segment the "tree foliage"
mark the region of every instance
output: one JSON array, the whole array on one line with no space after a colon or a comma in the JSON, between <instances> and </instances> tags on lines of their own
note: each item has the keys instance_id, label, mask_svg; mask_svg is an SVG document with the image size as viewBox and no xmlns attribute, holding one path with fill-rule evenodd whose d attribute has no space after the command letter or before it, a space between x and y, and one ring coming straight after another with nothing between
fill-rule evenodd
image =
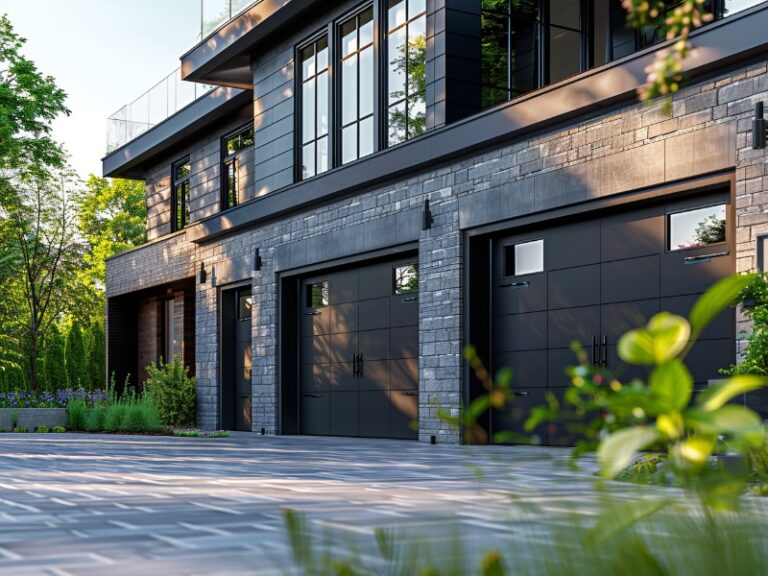
<instances>
[{"instance_id":1,"label":"tree foliage","mask_svg":"<svg viewBox=\"0 0 768 576\"><path fill-rule=\"evenodd\" d=\"M65 350L66 373L69 387L75 389L88 386L90 382L87 363L85 346L83 334L80 324L76 321L72 325L68 333Z\"/></svg>"}]
</instances>

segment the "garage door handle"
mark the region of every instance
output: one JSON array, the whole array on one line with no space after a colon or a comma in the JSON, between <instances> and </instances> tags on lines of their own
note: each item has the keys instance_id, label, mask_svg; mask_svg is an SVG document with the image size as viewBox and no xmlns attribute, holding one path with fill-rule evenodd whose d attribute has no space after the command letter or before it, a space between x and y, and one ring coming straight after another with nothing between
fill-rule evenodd
<instances>
[{"instance_id":1,"label":"garage door handle","mask_svg":"<svg viewBox=\"0 0 768 576\"><path fill-rule=\"evenodd\" d=\"M361 353L358 358L358 376L360 377L364 377L363 364L363 354Z\"/></svg>"},{"instance_id":2,"label":"garage door handle","mask_svg":"<svg viewBox=\"0 0 768 576\"><path fill-rule=\"evenodd\" d=\"M525 391L515 391L513 394L518 397L527 396L529 395L529 392Z\"/></svg>"},{"instance_id":3,"label":"garage door handle","mask_svg":"<svg viewBox=\"0 0 768 576\"><path fill-rule=\"evenodd\" d=\"M516 282L501 284L500 287L503 288L525 288L529 287L530 283L527 281L523 281L521 282Z\"/></svg>"},{"instance_id":4,"label":"garage door handle","mask_svg":"<svg viewBox=\"0 0 768 576\"><path fill-rule=\"evenodd\" d=\"M357 365L358 355L356 354L354 355L353 356L353 377L357 377L358 375L358 370Z\"/></svg>"},{"instance_id":5,"label":"garage door handle","mask_svg":"<svg viewBox=\"0 0 768 576\"><path fill-rule=\"evenodd\" d=\"M321 398L322 396L318 394L312 394L306 393L305 392L304 397L313 398Z\"/></svg>"},{"instance_id":6,"label":"garage door handle","mask_svg":"<svg viewBox=\"0 0 768 576\"><path fill-rule=\"evenodd\" d=\"M309 311L304 313L306 314L304 315L311 316L317 316L321 315L321 312L319 311Z\"/></svg>"},{"instance_id":7,"label":"garage door handle","mask_svg":"<svg viewBox=\"0 0 768 576\"><path fill-rule=\"evenodd\" d=\"M607 336L603 336L602 347L602 356L600 364L605 368L607 368L608 345L607 340Z\"/></svg>"},{"instance_id":8,"label":"garage door handle","mask_svg":"<svg viewBox=\"0 0 768 576\"><path fill-rule=\"evenodd\" d=\"M418 297L414 296L412 297L407 297L402 299L401 302L402 303L412 303L417 301L418 299Z\"/></svg>"},{"instance_id":9,"label":"garage door handle","mask_svg":"<svg viewBox=\"0 0 768 576\"><path fill-rule=\"evenodd\" d=\"M595 366L598 364L597 355L597 340L595 336L593 336L592 339L592 365Z\"/></svg>"},{"instance_id":10,"label":"garage door handle","mask_svg":"<svg viewBox=\"0 0 768 576\"><path fill-rule=\"evenodd\" d=\"M729 251L720 252L714 253L695 256L691 256L683 258L684 264L690 264L705 263L710 262L712 258L722 257L729 255Z\"/></svg>"},{"instance_id":11,"label":"garage door handle","mask_svg":"<svg viewBox=\"0 0 768 576\"><path fill-rule=\"evenodd\" d=\"M418 396L418 392L412 391L406 391L408 392L403 392L403 395L408 396Z\"/></svg>"}]
</instances>

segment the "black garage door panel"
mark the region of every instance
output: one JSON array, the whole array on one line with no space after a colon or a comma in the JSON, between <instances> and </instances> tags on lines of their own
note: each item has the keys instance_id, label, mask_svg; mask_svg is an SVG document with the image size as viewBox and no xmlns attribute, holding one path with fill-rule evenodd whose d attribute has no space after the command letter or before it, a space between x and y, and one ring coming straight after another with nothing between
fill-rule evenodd
<instances>
[{"instance_id":1,"label":"black garage door panel","mask_svg":"<svg viewBox=\"0 0 768 576\"><path fill-rule=\"evenodd\" d=\"M525 314L498 317L494 323L494 342L496 351L513 351L539 349L547 348L547 312L536 312Z\"/></svg>"},{"instance_id":2,"label":"black garage door panel","mask_svg":"<svg viewBox=\"0 0 768 576\"><path fill-rule=\"evenodd\" d=\"M299 385L299 432L305 434L312 434L413 439L419 435L411 423L418 420L419 401L418 390L418 292L411 292L413 276L408 270L415 260L388 262L309 277L302 281L300 293L301 327Z\"/></svg>"},{"instance_id":3,"label":"black garage door panel","mask_svg":"<svg viewBox=\"0 0 768 576\"><path fill-rule=\"evenodd\" d=\"M577 341L583 346L590 346L593 336L599 333L600 323L600 306L588 306L587 307L558 309L548 311L548 348L569 348L572 342Z\"/></svg>"},{"instance_id":4,"label":"black garage door panel","mask_svg":"<svg viewBox=\"0 0 768 576\"><path fill-rule=\"evenodd\" d=\"M494 302L498 302L498 306L494 308L494 313L500 315L517 314L547 310L547 273L525 275L525 281L500 281L495 283L494 292Z\"/></svg>"},{"instance_id":5,"label":"black garage door panel","mask_svg":"<svg viewBox=\"0 0 768 576\"><path fill-rule=\"evenodd\" d=\"M604 262L651 255L657 255L664 250L664 211L662 206L649 208L609 217L602 219L601 240L601 257Z\"/></svg>"},{"instance_id":6,"label":"black garage door panel","mask_svg":"<svg viewBox=\"0 0 768 576\"><path fill-rule=\"evenodd\" d=\"M330 396L330 419L331 423L330 430L331 435L344 436L358 436L358 392L340 392L334 391Z\"/></svg>"},{"instance_id":7,"label":"black garage door panel","mask_svg":"<svg viewBox=\"0 0 768 576\"><path fill-rule=\"evenodd\" d=\"M648 256L604 263L601 267L601 299L603 303L621 302L654 298L658 298L660 290L659 271L659 255Z\"/></svg>"},{"instance_id":8,"label":"black garage door panel","mask_svg":"<svg viewBox=\"0 0 768 576\"><path fill-rule=\"evenodd\" d=\"M677 217L677 232L673 235L670 215L727 202L727 195L709 193L684 201L669 202L597 218L586 222L552 227L496 240L494 247L493 294L491 348L493 373L506 366L514 372L513 391L522 393L511 408L491 413L492 432L521 431L529 407L542 404L547 390L560 398L571 382L564 371L578 362L570 346L579 341L589 361L606 366L613 376L625 382L635 378L647 379L650 371L645 367L624 365L618 357L617 344L623 333L643 325L661 309L687 316L692 304L713 282L734 272L732 230L727 228L727 242L670 251L670 236L691 245L682 232L693 220ZM686 358L698 389L703 387L734 361L734 313L730 309L715 320ZM544 261L538 261L529 246L520 249L527 258L524 268L535 273L515 275L515 246L539 239L544 243ZM552 421L538 433L546 443L557 444L573 443L575 436Z\"/></svg>"},{"instance_id":9,"label":"black garage door panel","mask_svg":"<svg viewBox=\"0 0 768 576\"><path fill-rule=\"evenodd\" d=\"M549 309L565 308L600 304L600 265L590 265L571 269L559 270L548 274L548 305Z\"/></svg>"}]
</instances>

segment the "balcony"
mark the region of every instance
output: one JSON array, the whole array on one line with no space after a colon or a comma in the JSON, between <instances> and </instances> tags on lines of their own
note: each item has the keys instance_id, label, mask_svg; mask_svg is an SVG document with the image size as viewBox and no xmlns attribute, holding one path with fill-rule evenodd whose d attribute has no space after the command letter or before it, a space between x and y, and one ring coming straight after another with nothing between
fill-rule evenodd
<instances>
[{"instance_id":1,"label":"balcony","mask_svg":"<svg viewBox=\"0 0 768 576\"><path fill-rule=\"evenodd\" d=\"M211 91L215 87L211 85L182 81L180 67L176 69L130 103L124 105L107 119L106 153L109 154L115 151ZM249 7L262 0L200 0L200 27L197 38L198 42Z\"/></svg>"}]
</instances>

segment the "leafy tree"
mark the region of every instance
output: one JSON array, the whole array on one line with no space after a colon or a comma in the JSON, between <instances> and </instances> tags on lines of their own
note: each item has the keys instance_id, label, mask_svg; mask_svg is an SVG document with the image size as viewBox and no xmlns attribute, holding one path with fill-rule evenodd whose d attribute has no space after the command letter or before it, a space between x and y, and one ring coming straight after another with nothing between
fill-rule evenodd
<instances>
[{"instance_id":1,"label":"leafy tree","mask_svg":"<svg viewBox=\"0 0 768 576\"><path fill-rule=\"evenodd\" d=\"M65 358L65 340L63 336L55 323L51 327L48 337L46 341L42 364L43 368L43 380L45 388L52 391L59 389L63 389L67 387L67 376Z\"/></svg>"},{"instance_id":2,"label":"leafy tree","mask_svg":"<svg viewBox=\"0 0 768 576\"><path fill-rule=\"evenodd\" d=\"M57 116L70 113L65 104L66 94L56 84L54 79L39 72L33 62L24 57L21 52L26 40L15 33L7 16L0 15L0 179L6 191L12 179L22 174L33 174L37 176L49 174L51 168L60 168L65 164L66 156L61 147L51 136L52 122Z\"/></svg>"},{"instance_id":3,"label":"leafy tree","mask_svg":"<svg viewBox=\"0 0 768 576\"><path fill-rule=\"evenodd\" d=\"M145 190L142 182L118 179L110 180L90 175L79 203L79 229L87 241L88 247L84 257L87 268L85 272L85 281L101 289L105 283L105 260L123 251L142 244L146 242L146 215Z\"/></svg>"},{"instance_id":4,"label":"leafy tree","mask_svg":"<svg viewBox=\"0 0 768 576\"><path fill-rule=\"evenodd\" d=\"M408 43L399 47L399 54L392 59L391 66L405 78L405 86L403 90L396 90L391 92L390 99L395 101L404 99L404 108L396 107L389 109L389 124L390 140L392 144L415 137L424 133L426 125L426 39L423 34L410 39Z\"/></svg>"},{"instance_id":5,"label":"leafy tree","mask_svg":"<svg viewBox=\"0 0 768 576\"><path fill-rule=\"evenodd\" d=\"M75 321L72 325L67 335L65 353L67 380L70 388L74 388L87 387L89 383L89 377L87 367L83 334L79 322Z\"/></svg>"},{"instance_id":6,"label":"leafy tree","mask_svg":"<svg viewBox=\"0 0 768 576\"><path fill-rule=\"evenodd\" d=\"M89 389L102 389L105 385L105 351L106 345L104 329L100 322L94 322L89 328L87 332L87 352L86 356L87 360L89 377Z\"/></svg>"}]
</instances>

